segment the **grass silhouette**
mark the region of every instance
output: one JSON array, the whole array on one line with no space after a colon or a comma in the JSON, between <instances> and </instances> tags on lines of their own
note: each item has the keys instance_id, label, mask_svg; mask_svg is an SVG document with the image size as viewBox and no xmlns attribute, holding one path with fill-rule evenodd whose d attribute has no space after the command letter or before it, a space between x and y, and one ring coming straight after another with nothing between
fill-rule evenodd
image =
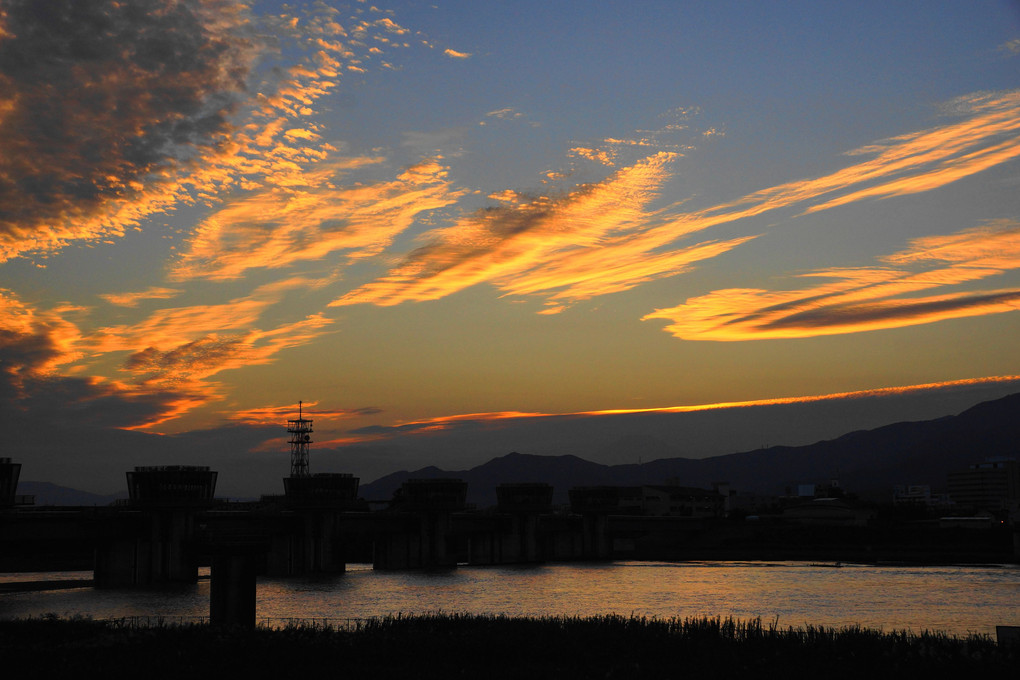
<instances>
[{"instance_id":1,"label":"grass silhouette","mask_svg":"<svg viewBox=\"0 0 1020 680\"><path fill-rule=\"evenodd\" d=\"M884 632L857 627L831 628L817 627L795 628L727 618L653 619L617 616L531 618L450 614L387 617L340 627L321 622L249 629L219 629L204 623L136 625L123 621L99 621L53 617L0 622L0 656L6 668L40 677L68 677L75 672L91 676L135 674L147 679L224 677L277 678L303 677L376 679L381 678L682 678L737 673L762 678L823 674L828 678L877 678L924 674L967 677L1011 677L1020 659L1020 645L1000 645L987 636L956 637L938 633Z\"/></svg>"}]
</instances>

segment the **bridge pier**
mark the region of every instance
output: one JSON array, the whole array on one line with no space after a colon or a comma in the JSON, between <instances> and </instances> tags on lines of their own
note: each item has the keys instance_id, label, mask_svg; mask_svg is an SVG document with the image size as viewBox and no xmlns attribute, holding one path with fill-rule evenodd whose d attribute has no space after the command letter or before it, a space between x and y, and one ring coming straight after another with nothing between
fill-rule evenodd
<instances>
[{"instance_id":1,"label":"bridge pier","mask_svg":"<svg viewBox=\"0 0 1020 680\"><path fill-rule=\"evenodd\" d=\"M341 513L337 511L313 510L296 511L291 519L292 525L289 531L272 536L266 563L267 574L277 576L289 576L307 573L342 573L346 571L347 543L341 531Z\"/></svg>"},{"instance_id":2,"label":"bridge pier","mask_svg":"<svg viewBox=\"0 0 1020 680\"><path fill-rule=\"evenodd\" d=\"M455 567L457 563L457 556L451 549L451 515L447 513L418 513L406 517L406 529L399 531L391 532L376 537L373 559L373 568L383 570L420 569L435 569Z\"/></svg>"},{"instance_id":3,"label":"bridge pier","mask_svg":"<svg viewBox=\"0 0 1020 680\"><path fill-rule=\"evenodd\" d=\"M194 514L184 510L155 510L136 513L128 512L114 520L113 526L104 530L97 540L94 563L94 579L97 587L119 587L171 582L195 583L198 577L198 557L193 545L194 531Z\"/></svg>"},{"instance_id":4,"label":"bridge pier","mask_svg":"<svg viewBox=\"0 0 1020 680\"><path fill-rule=\"evenodd\" d=\"M467 537L466 560L469 565L491 565L504 563L504 545L503 534L498 529L498 525L490 530L473 532Z\"/></svg>"},{"instance_id":5,"label":"bridge pier","mask_svg":"<svg viewBox=\"0 0 1020 680\"><path fill-rule=\"evenodd\" d=\"M256 620L256 578L265 548L258 545L220 545L211 550L210 625L221 627L231 627L254 628Z\"/></svg>"},{"instance_id":6,"label":"bridge pier","mask_svg":"<svg viewBox=\"0 0 1020 680\"><path fill-rule=\"evenodd\" d=\"M284 478L285 494L282 501L288 524L286 531L273 535L265 564L270 575L287 576L308 573L342 573L346 570L347 552L347 540L342 531L344 513L361 508L357 495L359 479L347 473L320 473L313 475Z\"/></svg>"},{"instance_id":7,"label":"bridge pier","mask_svg":"<svg viewBox=\"0 0 1020 680\"><path fill-rule=\"evenodd\" d=\"M217 473L204 466L173 466L139 466L126 473L131 508L119 516L116 522L98 538L94 566L94 582L100 587L143 585L164 582L196 582L198 574L198 559L195 547L194 515L212 506Z\"/></svg>"},{"instance_id":8,"label":"bridge pier","mask_svg":"<svg viewBox=\"0 0 1020 680\"><path fill-rule=\"evenodd\" d=\"M612 554L612 546L608 534L608 516L617 506L617 487L576 487L568 491L572 512L582 515L582 559L609 559Z\"/></svg>"},{"instance_id":9,"label":"bridge pier","mask_svg":"<svg viewBox=\"0 0 1020 680\"><path fill-rule=\"evenodd\" d=\"M584 546L582 531L583 526L582 518L575 516L558 516L548 515L540 518L539 528L542 544L542 553L547 560L554 561L565 561L585 559Z\"/></svg>"},{"instance_id":10,"label":"bridge pier","mask_svg":"<svg viewBox=\"0 0 1020 680\"><path fill-rule=\"evenodd\" d=\"M545 557L539 540L538 523L538 515L521 513L511 515L503 513L487 517L484 522L473 520L474 525L482 524L467 532L464 558L469 565L485 565L531 563L544 561Z\"/></svg>"},{"instance_id":11,"label":"bridge pier","mask_svg":"<svg viewBox=\"0 0 1020 680\"><path fill-rule=\"evenodd\" d=\"M452 514L466 508L467 483L458 479L413 479L405 482L394 496L393 509L407 517L404 528L377 538L373 561L375 569L426 569L456 567L457 557L453 549Z\"/></svg>"},{"instance_id":12,"label":"bridge pier","mask_svg":"<svg viewBox=\"0 0 1020 680\"><path fill-rule=\"evenodd\" d=\"M539 539L538 516L551 512L553 493L553 487L546 483L504 483L497 487L498 512L511 514L510 532L503 534L501 556L503 562L536 562L544 559Z\"/></svg>"}]
</instances>

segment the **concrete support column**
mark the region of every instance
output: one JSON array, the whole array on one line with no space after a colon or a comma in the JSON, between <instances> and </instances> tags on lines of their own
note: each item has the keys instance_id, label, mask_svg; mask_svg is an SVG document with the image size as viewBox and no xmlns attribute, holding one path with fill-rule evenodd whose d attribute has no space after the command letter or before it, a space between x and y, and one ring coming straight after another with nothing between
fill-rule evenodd
<instances>
[{"instance_id":1,"label":"concrete support column","mask_svg":"<svg viewBox=\"0 0 1020 680\"><path fill-rule=\"evenodd\" d=\"M256 549L239 547L231 549L221 548L212 556L211 567L210 610L210 622L213 626L255 628L256 597L256 576L259 553Z\"/></svg>"},{"instance_id":2,"label":"concrete support column","mask_svg":"<svg viewBox=\"0 0 1020 680\"><path fill-rule=\"evenodd\" d=\"M583 544L582 553L584 559L607 559L611 553L607 533L607 527L608 521L606 515L599 513L592 513L583 515L583 532L582 536Z\"/></svg>"},{"instance_id":3,"label":"concrete support column","mask_svg":"<svg viewBox=\"0 0 1020 680\"><path fill-rule=\"evenodd\" d=\"M420 567L427 569L442 568L456 566L456 557L450 553L448 544L451 526L451 516L447 513L440 513L431 512L421 514L421 544Z\"/></svg>"},{"instance_id":4,"label":"concrete support column","mask_svg":"<svg viewBox=\"0 0 1020 680\"><path fill-rule=\"evenodd\" d=\"M535 514L520 515L518 519L520 539L521 559L524 562L536 562L541 560L538 542L538 520Z\"/></svg>"},{"instance_id":5,"label":"concrete support column","mask_svg":"<svg viewBox=\"0 0 1020 680\"><path fill-rule=\"evenodd\" d=\"M93 576L96 588L112 588L133 586L148 583L144 578L150 572L149 561L152 553L148 545L132 538L104 539L95 549Z\"/></svg>"}]
</instances>

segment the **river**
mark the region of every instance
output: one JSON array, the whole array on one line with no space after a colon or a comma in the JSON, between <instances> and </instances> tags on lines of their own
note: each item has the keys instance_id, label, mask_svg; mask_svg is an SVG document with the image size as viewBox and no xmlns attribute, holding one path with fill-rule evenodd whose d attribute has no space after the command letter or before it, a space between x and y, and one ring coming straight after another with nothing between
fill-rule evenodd
<instances>
[{"instance_id":1,"label":"river","mask_svg":"<svg viewBox=\"0 0 1020 680\"><path fill-rule=\"evenodd\" d=\"M585 616L603 614L665 618L713 616L758 619L784 627L859 625L880 630L939 631L954 635L994 635L996 625L1020 625L1020 565L951 566L913 566L787 562L616 562L555 564L512 567L465 567L439 572L378 572L363 564L349 565L347 574L307 578L259 578L257 592L256 618L271 625L283 625L288 619L342 621L399 614L436 613L505 614L515 616ZM0 619L35 617L51 614L97 618L160 617L170 620L190 620L208 616L210 581L201 579L197 584L144 589L100 590L90 588L0 594ZM3 574L0 581L91 577L90 572L66 572L58 574Z\"/></svg>"}]
</instances>

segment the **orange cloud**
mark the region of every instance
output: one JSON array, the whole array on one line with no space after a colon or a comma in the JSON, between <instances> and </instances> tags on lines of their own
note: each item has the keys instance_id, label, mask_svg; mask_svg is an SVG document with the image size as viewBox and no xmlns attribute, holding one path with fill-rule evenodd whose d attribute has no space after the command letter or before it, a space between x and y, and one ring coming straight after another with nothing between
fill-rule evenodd
<instances>
[{"instance_id":1,"label":"orange cloud","mask_svg":"<svg viewBox=\"0 0 1020 680\"><path fill-rule=\"evenodd\" d=\"M226 370L268 363L271 357L284 349L300 346L322 334L320 329L332 323L320 315L312 315L297 322L266 331L254 329L232 335L206 334L194 340L178 344L165 350L158 349L156 344L133 353L124 364L124 369L141 376L141 382L157 382L161 384L192 383ZM165 347L166 341L161 338L155 341Z\"/></svg>"},{"instance_id":2,"label":"orange cloud","mask_svg":"<svg viewBox=\"0 0 1020 680\"><path fill-rule=\"evenodd\" d=\"M161 299L170 299L179 295L182 291L178 289L167 288L163 287L151 287L145 291L129 293L122 293L118 294L114 293L100 295L101 298L114 305L128 307L135 307L140 302L144 300Z\"/></svg>"},{"instance_id":3,"label":"orange cloud","mask_svg":"<svg viewBox=\"0 0 1020 680\"><path fill-rule=\"evenodd\" d=\"M295 417L298 410L298 405L292 405L262 407L237 411L232 411L225 414L228 420L250 425L269 425L278 426ZM318 407L318 402L307 402L303 404L304 416L319 422L350 419L361 416L374 415L383 412L379 409L372 407L349 409L324 409Z\"/></svg>"},{"instance_id":4,"label":"orange cloud","mask_svg":"<svg viewBox=\"0 0 1020 680\"><path fill-rule=\"evenodd\" d=\"M0 115L4 132L0 137L0 262L23 253L57 249L74 239L99 239L123 234L124 228L151 213L174 205L184 193L177 180L208 159L222 154L231 129L230 118L241 97L257 48L244 34L249 21L242 6L219 2L172 3L155 0L131 5L110 1L50 5L46 12L37 12L31 3L18 3L4 9L7 34L0 45ZM87 59L72 60L71 55L88 55Z\"/></svg>"},{"instance_id":5,"label":"orange cloud","mask_svg":"<svg viewBox=\"0 0 1020 680\"><path fill-rule=\"evenodd\" d=\"M296 277L261 286L250 294L221 304L196 305L155 310L145 319L134 324L102 327L96 329L80 342L81 347L91 353L98 354L125 351L134 351L147 346L163 350L187 344L214 334L252 333L263 312L279 302L287 291L324 285L322 281ZM257 331L260 338L267 335L261 331Z\"/></svg>"},{"instance_id":6,"label":"orange cloud","mask_svg":"<svg viewBox=\"0 0 1020 680\"><path fill-rule=\"evenodd\" d=\"M329 443L336 445L349 445L386 440L405 435L415 436L450 430L460 426L498 427L514 420L580 418L653 413L682 413L712 410L809 403L815 402L888 396L959 387L1015 382L1020 381L1020 375L1006 375L864 390L825 394L705 404L633 409L611 409L590 411L559 413L492 412L455 415L404 422L393 426L371 426L350 432L346 437Z\"/></svg>"},{"instance_id":7,"label":"orange cloud","mask_svg":"<svg viewBox=\"0 0 1020 680\"><path fill-rule=\"evenodd\" d=\"M414 251L384 276L332 302L336 305L367 303L386 306L404 302L437 299L479 283L490 283L506 294L546 296L546 313L555 313L571 302L621 291L688 270L693 263L720 255L756 237L752 235L721 241L709 241L678 247L680 240L707 229L806 203L802 215L866 199L885 198L934 189L1020 156L1020 92L971 95L952 102L952 112L963 120L889 140L852 153L876 156L826 176L783 184L745 196L735 201L685 213L677 205L654 211L649 206L671 174L668 167L678 154L664 151L621 169L603 182L580 186L561 196L541 196L525 200L517 193L493 192L498 199L515 198L510 204L477 212L429 235L426 245ZM936 307L961 309L968 305L967 301L929 300ZM973 300L972 310L983 304L994 307L1005 300ZM717 301L713 299L703 313L712 316ZM645 318L662 318L671 310L661 310ZM896 311L874 309L877 315L896 315ZM930 316L918 307L914 318ZM578 146L577 154L595 151ZM606 140L620 146L627 140Z\"/></svg>"},{"instance_id":8,"label":"orange cloud","mask_svg":"<svg viewBox=\"0 0 1020 680\"><path fill-rule=\"evenodd\" d=\"M311 120L316 102L337 87L344 63L358 60L355 49L368 53L364 44L348 41L331 8L316 5L300 19L288 15L253 17L241 3L217 0L142 0L130 4L101 0L75 10L74 20L61 15L61 5L44 14L28 10L30 2L13 7L4 20L9 34L1 44L0 91L0 227L0 261L28 254L47 254L75 241L109 240L155 214L198 202L216 205L233 192L306 185L305 165L325 160L335 149L321 139L318 126ZM387 18L359 26L360 37L406 32ZM273 55L297 55L297 63L272 64L278 68L255 66ZM291 48L283 54L274 40L256 37L268 33ZM91 55L86 61L52 57L70 53ZM160 34L158 45L148 38Z\"/></svg>"},{"instance_id":9,"label":"orange cloud","mask_svg":"<svg viewBox=\"0 0 1020 680\"><path fill-rule=\"evenodd\" d=\"M439 298L481 282L490 282L507 294L547 294L553 300L573 301L627 289L644 282L684 271L691 263L720 253L746 241L747 237L723 243L708 243L659 255L652 251L682 236L686 232L647 207L669 174L668 167L676 155L663 151L618 172L602 183L581 186L560 197L537 197L525 202L519 195L512 204L483 210L460 220L455 226L432 233L430 242L410 255L391 273L348 294L331 304L344 305L368 302L382 306Z\"/></svg>"},{"instance_id":10,"label":"orange cloud","mask_svg":"<svg viewBox=\"0 0 1020 680\"><path fill-rule=\"evenodd\" d=\"M82 336L80 329L68 319L74 310L62 306L50 311L38 310L22 301L11 291L0 288L0 371L14 378L52 375L60 367L72 363L82 357L78 345Z\"/></svg>"},{"instance_id":11,"label":"orange cloud","mask_svg":"<svg viewBox=\"0 0 1020 680\"><path fill-rule=\"evenodd\" d=\"M577 147L570 149L570 154L582 157L599 163L603 165L610 166L615 165L615 159L616 155L614 152L605 150L585 147Z\"/></svg>"},{"instance_id":12,"label":"orange cloud","mask_svg":"<svg viewBox=\"0 0 1020 680\"><path fill-rule=\"evenodd\" d=\"M224 396L224 387L210 379L223 371L275 361L278 353L310 342L328 332L333 321L318 313L265 329L261 316L288 292L327 285L329 280L296 278L266 284L248 295L225 303L158 309L136 323L92 328L86 333L71 320L78 316L85 320L88 310L60 305L49 312L35 309L0 289L0 367L7 377L1 380L16 390L35 390L45 381L81 392L80 400L103 399L131 402L131 422L117 421L117 427L150 428ZM98 374L76 380L59 374L97 372L97 366L106 365L119 354L127 354L120 366L120 374L130 376L127 380L105 378ZM149 291L143 294L129 294L118 302L129 303L140 297L151 299L165 296Z\"/></svg>"},{"instance_id":13,"label":"orange cloud","mask_svg":"<svg viewBox=\"0 0 1020 680\"><path fill-rule=\"evenodd\" d=\"M223 386L209 378L224 371L272 362L280 351L307 343L323 334L323 329L333 322L316 313L291 324L283 325L268 331L252 329L232 334L208 333L189 341L169 346L165 338L152 338L155 344L131 353L122 366L123 371L132 374L133 380L123 390L139 393L172 393L180 395L161 412L136 425L130 429L150 429L177 418L190 410L225 397Z\"/></svg>"},{"instance_id":14,"label":"orange cloud","mask_svg":"<svg viewBox=\"0 0 1020 680\"><path fill-rule=\"evenodd\" d=\"M59 372L83 357L81 331L67 318L82 310L61 307L48 311L35 310L6 291L0 290L0 420L6 420L20 416L34 420L46 418L55 423L105 427L131 428L146 423L158 422L207 400L203 397L180 390L156 389L150 386L125 384L95 376L84 378L63 375Z\"/></svg>"},{"instance_id":15,"label":"orange cloud","mask_svg":"<svg viewBox=\"0 0 1020 680\"><path fill-rule=\"evenodd\" d=\"M773 338L796 338L903 327L949 319L1013 311L1020 308L1020 289L999 289L979 291L952 291L920 296L916 293L977 281L1020 268L1020 222L1000 222L946 236L934 236L915 239L906 250L881 258L885 267L833 269L804 274L805 279L823 279L827 282L795 290L725 289L687 300L683 305L649 313L644 319L665 319L671 323L665 329L678 338L693 340L737 341Z\"/></svg>"},{"instance_id":16,"label":"orange cloud","mask_svg":"<svg viewBox=\"0 0 1020 680\"><path fill-rule=\"evenodd\" d=\"M843 195L831 197L805 209L807 214L870 198L885 198L931 190L1020 156L1020 91L989 94L981 93L957 99L947 108L952 115L963 116L958 122L898 137L854 151L850 155L876 155L873 159L859 163L823 177L787 183L751 194L733 203L721 206L714 211L735 211L743 217L816 199L836 192L852 190ZM853 188L865 184L872 185L862 189Z\"/></svg>"},{"instance_id":17,"label":"orange cloud","mask_svg":"<svg viewBox=\"0 0 1020 680\"><path fill-rule=\"evenodd\" d=\"M932 390L979 385L1014 382L1020 381L1020 375L1007 375L902 386L816 395L777 398L685 406L664 407L647 409L621 409L584 412L573 415L590 416L641 413L677 413L736 408L745 408L758 406L781 405L808 403L823 401L864 398L899 395Z\"/></svg>"},{"instance_id":18,"label":"orange cloud","mask_svg":"<svg viewBox=\"0 0 1020 680\"><path fill-rule=\"evenodd\" d=\"M334 252L345 251L350 260L379 254L421 214L456 202L465 192L451 188L445 168L433 159L407 169L393 181L342 188L333 184L333 176L343 168L327 164L303 175L303 186L269 188L235 201L200 223L171 276L177 280L203 278L217 280L237 279L250 269L287 267L300 260L318 260ZM361 165L380 159L359 159L346 166Z\"/></svg>"}]
</instances>

